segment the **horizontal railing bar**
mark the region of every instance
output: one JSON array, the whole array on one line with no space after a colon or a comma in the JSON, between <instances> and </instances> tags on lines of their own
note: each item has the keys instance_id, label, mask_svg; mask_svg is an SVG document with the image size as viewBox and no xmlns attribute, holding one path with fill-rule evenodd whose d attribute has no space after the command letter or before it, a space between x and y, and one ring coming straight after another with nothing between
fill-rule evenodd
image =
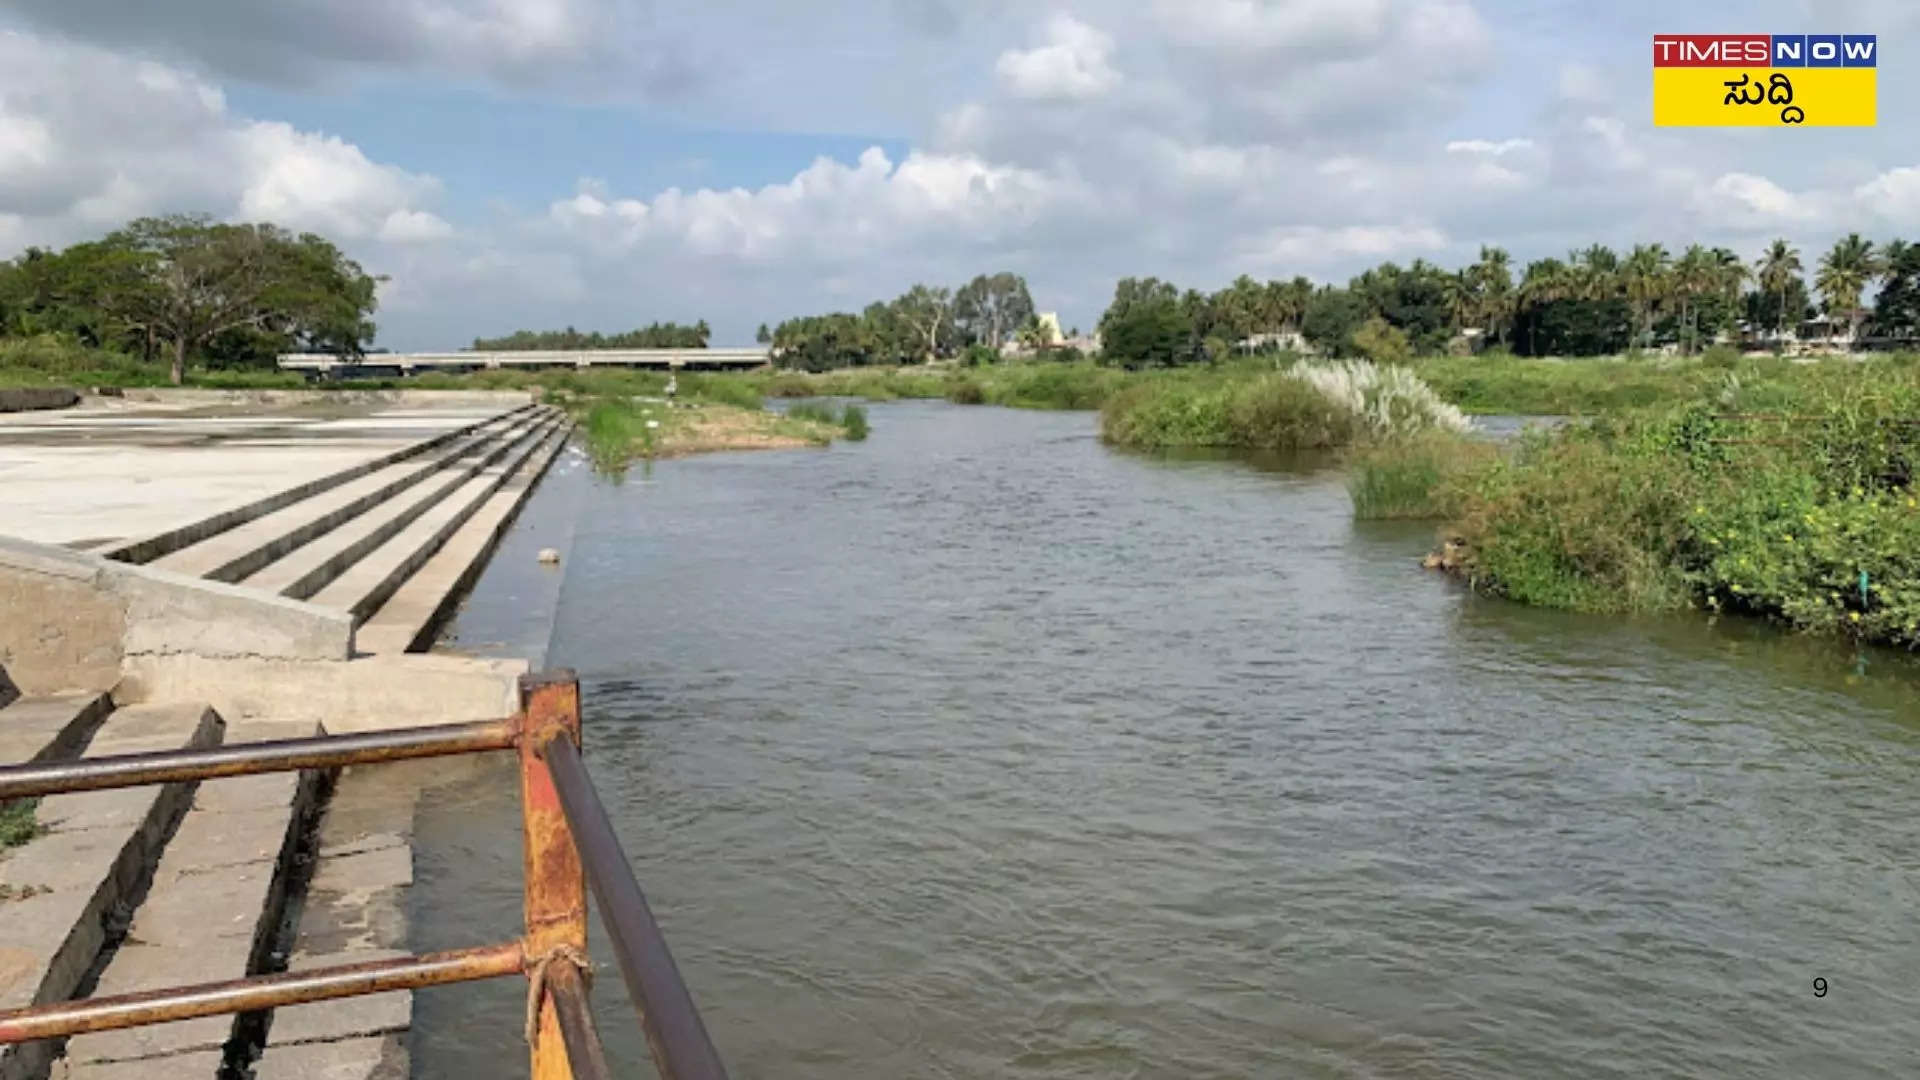
<instances>
[{"instance_id":1,"label":"horizontal railing bar","mask_svg":"<svg viewBox=\"0 0 1920 1080\"><path fill-rule=\"evenodd\" d=\"M546 986L551 998L567 1053L568 1064L574 1080L611 1080L612 1076L605 1057L603 1045L595 1027L588 1003L585 984L578 970L569 963L549 965Z\"/></svg>"},{"instance_id":2,"label":"horizontal railing bar","mask_svg":"<svg viewBox=\"0 0 1920 1080\"><path fill-rule=\"evenodd\" d=\"M541 749L631 998L638 1012L660 1075L668 1080L726 1080L727 1075L636 879L574 742L565 735L548 740Z\"/></svg>"},{"instance_id":3,"label":"horizontal railing bar","mask_svg":"<svg viewBox=\"0 0 1920 1080\"><path fill-rule=\"evenodd\" d=\"M48 1004L0 1013L0 1045L211 1016L254 1011L310 1002L520 974L525 970L524 949L519 941L498 945L129 994Z\"/></svg>"},{"instance_id":4,"label":"horizontal railing bar","mask_svg":"<svg viewBox=\"0 0 1920 1080\"><path fill-rule=\"evenodd\" d=\"M182 781L211 779L308 768L322 768L506 749L516 745L517 729L511 718L342 735L261 742L0 767L0 800Z\"/></svg>"}]
</instances>

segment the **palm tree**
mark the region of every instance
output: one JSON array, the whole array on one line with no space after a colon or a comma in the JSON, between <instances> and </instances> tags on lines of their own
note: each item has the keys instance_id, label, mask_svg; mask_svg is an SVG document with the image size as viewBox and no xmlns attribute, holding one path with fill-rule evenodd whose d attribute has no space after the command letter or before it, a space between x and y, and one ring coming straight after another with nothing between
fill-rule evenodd
<instances>
[{"instance_id":1,"label":"palm tree","mask_svg":"<svg viewBox=\"0 0 1920 1080\"><path fill-rule=\"evenodd\" d=\"M1762 291L1775 298L1778 308L1775 327L1776 335L1784 334L1788 291L1803 269L1799 251L1782 238L1774 240L1755 264L1755 279Z\"/></svg>"},{"instance_id":2,"label":"palm tree","mask_svg":"<svg viewBox=\"0 0 1920 1080\"><path fill-rule=\"evenodd\" d=\"M1458 333L1476 325L1481 313L1481 303L1474 274L1471 269L1464 269L1444 277L1445 301L1451 326Z\"/></svg>"},{"instance_id":3,"label":"palm tree","mask_svg":"<svg viewBox=\"0 0 1920 1080\"><path fill-rule=\"evenodd\" d=\"M1635 319L1637 343L1641 348L1651 344L1653 312L1671 296L1670 258L1662 244L1636 244L1622 266L1621 275L1627 298Z\"/></svg>"},{"instance_id":4,"label":"palm tree","mask_svg":"<svg viewBox=\"0 0 1920 1080\"><path fill-rule=\"evenodd\" d=\"M1609 248L1600 244L1594 244L1584 251L1570 253L1568 264L1572 272L1571 296L1581 300L1598 301L1611 298L1616 292L1619 264L1618 256Z\"/></svg>"},{"instance_id":5,"label":"palm tree","mask_svg":"<svg viewBox=\"0 0 1920 1080\"><path fill-rule=\"evenodd\" d=\"M1724 304L1723 311L1728 320L1737 324L1740 298L1749 274L1748 268L1735 251L1722 247L1716 247L1709 253L1714 262L1709 294L1717 293Z\"/></svg>"},{"instance_id":6,"label":"palm tree","mask_svg":"<svg viewBox=\"0 0 1920 1080\"><path fill-rule=\"evenodd\" d=\"M1683 352L1691 353L1697 345L1697 299L1718 291L1720 269L1717 257L1702 245L1692 244L1674 265L1672 275L1673 290L1680 303L1680 325L1683 335Z\"/></svg>"},{"instance_id":7,"label":"palm tree","mask_svg":"<svg viewBox=\"0 0 1920 1080\"><path fill-rule=\"evenodd\" d=\"M1502 339L1513 318L1515 301L1509 254L1503 248L1482 246L1477 264L1472 269L1475 287L1481 303L1480 317L1485 321L1487 330L1496 343Z\"/></svg>"},{"instance_id":8,"label":"palm tree","mask_svg":"<svg viewBox=\"0 0 1920 1080\"><path fill-rule=\"evenodd\" d=\"M1567 265L1558 259L1548 258L1529 263L1519 286L1517 298L1519 308L1542 306L1571 296L1572 275ZM1533 353L1533 320L1528 322L1528 352Z\"/></svg>"},{"instance_id":9,"label":"palm tree","mask_svg":"<svg viewBox=\"0 0 1920 1080\"><path fill-rule=\"evenodd\" d=\"M1856 336L1862 311L1861 293L1880 272L1880 261L1873 249L1873 244L1855 232L1842 239L1822 258L1815 285L1820 292L1829 315L1845 314L1849 324L1849 340Z\"/></svg>"}]
</instances>

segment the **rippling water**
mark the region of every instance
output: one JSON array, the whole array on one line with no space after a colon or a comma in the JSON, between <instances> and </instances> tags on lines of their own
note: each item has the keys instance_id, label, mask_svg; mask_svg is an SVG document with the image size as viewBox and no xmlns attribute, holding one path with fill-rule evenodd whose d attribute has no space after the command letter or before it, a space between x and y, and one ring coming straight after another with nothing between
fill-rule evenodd
<instances>
[{"instance_id":1,"label":"rippling water","mask_svg":"<svg viewBox=\"0 0 1920 1080\"><path fill-rule=\"evenodd\" d=\"M1585 618L1474 599L1417 566L1432 526L1353 524L1339 473L1322 462L1137 457L1101 447L1087 416L905 403L873 408L873 439L814 452L723 455L671 462L590 493L581 508L549 656L583 676L591 766L718 1045L736 1077L1385 1077L1906 1076L1920 1059L1920 740L1914 667L1894 653L1855 654L1743 624ZM434 799L421 824L417 930L427 948L513 934L519 910L515 780L503 770ZM502 984L420 994L416 1073L429 1077L523 1076L519 988ZM595 997L612 1053L636 1070L645 1053L611 968Z\"/></svg>"}]
</instances>

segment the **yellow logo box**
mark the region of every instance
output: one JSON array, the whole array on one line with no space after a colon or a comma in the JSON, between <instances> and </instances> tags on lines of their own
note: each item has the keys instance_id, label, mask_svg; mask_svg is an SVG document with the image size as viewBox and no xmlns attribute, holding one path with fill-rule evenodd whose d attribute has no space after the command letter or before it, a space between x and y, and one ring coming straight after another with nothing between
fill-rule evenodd
<instances>
[{"instance_id":1,"label":"yellow logo box","mask_svg":"<svg viewBox=\"0 0 1920 1080\"><path fill-rule=\"evenodd\" d=\"M1771 126L1775 127L1870 126L1877 125L1877 67L1798 67L1656 66L1653 71L1653 117L1655 126Z\"/></svg>"}]
</instances>

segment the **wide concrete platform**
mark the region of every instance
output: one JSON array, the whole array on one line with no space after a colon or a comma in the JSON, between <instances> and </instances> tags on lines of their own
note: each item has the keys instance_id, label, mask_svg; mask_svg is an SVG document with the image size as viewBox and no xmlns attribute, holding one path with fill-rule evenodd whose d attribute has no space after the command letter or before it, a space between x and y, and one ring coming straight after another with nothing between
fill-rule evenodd
<instances>
[{"instance_id":1,"label":"wide concrete platform","mask_svg":"<svg viewBox=\"0 0 1920 1080\"><path fill-rule=\"evenodd\" d=\"M175 395L153 392L134 398L89 398L67 411L0 413L0 533L42 542L100 548L122 540L153 535L496 415L529 401L528 393L446 395L442 400L426 394L221 394L189 391Z\"/></svg>"}]
</instances>

